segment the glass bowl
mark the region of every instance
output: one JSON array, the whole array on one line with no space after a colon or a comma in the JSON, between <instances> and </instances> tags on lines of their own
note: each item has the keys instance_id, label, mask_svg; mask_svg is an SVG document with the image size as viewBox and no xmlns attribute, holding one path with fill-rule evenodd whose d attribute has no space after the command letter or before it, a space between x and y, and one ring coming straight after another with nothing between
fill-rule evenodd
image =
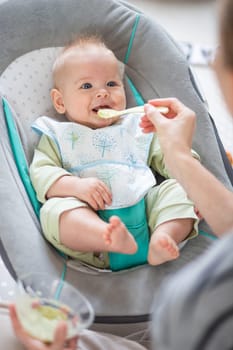
<instances>
[{"instance_id":1,"label":"glass bowl","mask_svg":"<svg viewBox=\"0 0 233 350\"><path fill-rule=\"evenodd\" d=\"M16 287L16 299L15 301L17 314L20 321L25 330L32 336L45 342L51 342L54 337L54 332L59 322L64 320L67 324L67 340L79 334L81 330L87 328L93 323L94 317L94 311L88 300L76 289L68 283L59 279L55 279L47 274L41 273L34 273L20 277L17 282Z\"/></svg>"}]
</instances>

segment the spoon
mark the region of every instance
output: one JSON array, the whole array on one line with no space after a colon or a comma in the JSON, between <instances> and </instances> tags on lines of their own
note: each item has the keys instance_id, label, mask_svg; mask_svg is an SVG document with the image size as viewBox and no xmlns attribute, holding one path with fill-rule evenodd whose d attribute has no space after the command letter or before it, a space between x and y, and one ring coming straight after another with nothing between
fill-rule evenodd
<instances>
[{"instance_id":1,"label":"spoon","mask_svg":"<svg viewBox=\"0 0 233 350\"><path fill-rule=\"evenodd\" d=\"M97 113L97 115L101 118L107 119L110 118L119 117L129 113L144 113L144 106L137 106L135 107L134 107L119 111L120 110L108 109L99 109ZM168 108L166 107L155 107L157 108L159 112L164 114L168 113Z\"/></svg>"}]
</instances>

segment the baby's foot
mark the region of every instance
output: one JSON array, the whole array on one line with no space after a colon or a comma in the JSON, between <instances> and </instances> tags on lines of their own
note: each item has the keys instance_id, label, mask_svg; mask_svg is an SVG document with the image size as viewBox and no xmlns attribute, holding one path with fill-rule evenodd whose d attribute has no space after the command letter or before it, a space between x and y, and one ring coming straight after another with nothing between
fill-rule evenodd
<instances>
[{"instance_id":1,"label":"baby's foot","mask_svg":"<svg viewBox=\"0 0 233 350\"><path fill-rule=\"evenodd\" d=\"M104 234L104 237L106 245L108 246L108 250L114 252L118 252L128 254L134 254L137 250L137 245L135 241L133 236L130 233L125 226L117 216L112 216L109 221L108 228L107 226L107 230Z\"/></svg>"},{"instance_id":2,"label":"baby's foot","mask_svg":"<svg viewBox=\"0 0 233 350\"><path fill-rule=\"evenodd\" d=\"M159 265L165 262L176 259L179 255L179 249L175 241L166 233L160 233L158 234L152 235L149 247L148 260L149 264L154 265Z\"/></svg>"}]
</instances>

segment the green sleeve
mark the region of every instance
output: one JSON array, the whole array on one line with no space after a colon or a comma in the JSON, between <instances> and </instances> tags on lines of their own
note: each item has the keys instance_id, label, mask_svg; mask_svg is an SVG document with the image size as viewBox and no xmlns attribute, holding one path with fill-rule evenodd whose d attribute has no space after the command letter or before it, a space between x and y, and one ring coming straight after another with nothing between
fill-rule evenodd
<instances>
[{"instance_id":1,"label":"green sleeve","mask_svg":"<svg viewBox=\"0 0 233 350\"><path fill-rule=\"evenodd\" d=\"M31 180L37 195L38 200L43 204L46 200L46 194L51 185L60 177L66 175L72 175L68 172L62 168L62 164L60 155L58 149L56 145L50 138L45 135L43 135L40 140L39 144L35 150L33 159L29 169Z\"/></svg>"},{"instance_id":2,"label":"green sleeve","mask_svg":"<svg viewBox=\"0 0 233 350\"><path fill-rule=\"evenodd\" d=\"M167 169L165 165L164 158L164 156L161 149L158 138L156 134L154 134L151 145L149 155L148 165L155 171L161 175L166 178L171 178ZM198 154L193 150L191 150L192 156L200 161L200 158Z\"/></svg>"},{"instance_id":3,"label":"green sleeve","mask_svg":"<svg viewBox=\"0 0 233 350\"><path fill-rule=\"evenodd\" d=\"M158 138L156 134L154 134L151 145L149 154L149 158L148 163L151 168L155 171L161 175L166 178L170 178L168 171L165 166L164 160L164 156L161 150L161 149Z\"/></svg>"}]
</instances>

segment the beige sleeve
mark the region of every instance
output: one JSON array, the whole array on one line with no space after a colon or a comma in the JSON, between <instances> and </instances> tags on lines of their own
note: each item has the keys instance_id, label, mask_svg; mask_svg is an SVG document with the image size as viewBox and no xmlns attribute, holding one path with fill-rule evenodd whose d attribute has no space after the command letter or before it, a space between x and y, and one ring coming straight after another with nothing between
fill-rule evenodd
<instances>
[{"instance_id":1,"label":"beige sleeve","mask_svg":"<svg viewBox=\"0 0 233 350\"><path fill-rule=\"evenodd\" d=\"M57 147L55 143L51 139L44 135L43 135L40 140L39 144L35 150L33 159L29 169L31 180L37 195L38 200L43 204L46 200L46 194L51 185L60 177L66 175L72 175L68 172L62 168L62 164L59 152Z\"/></svg>"}]
</instances>

